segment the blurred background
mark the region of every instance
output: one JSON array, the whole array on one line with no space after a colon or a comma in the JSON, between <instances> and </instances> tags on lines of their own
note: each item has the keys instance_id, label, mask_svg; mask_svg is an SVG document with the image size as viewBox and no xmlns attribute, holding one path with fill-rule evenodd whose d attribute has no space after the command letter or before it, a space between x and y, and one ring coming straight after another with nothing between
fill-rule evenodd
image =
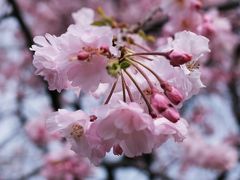
<instances>
[{"instance_id":1,"label":"blurred background","mask_svg":"<svg viewBox=\"0 0 240 180\"><path fill-rule=\"evenodd\" d=\"M240 146L239 130L240 126L240 1L234 0L120 0L0 0L0 180L22 179L45 180L43 179L64 180L93 179L100 180L108 179L131 180L138 178L139 180L156 179L171 180L240 180L239 150ZM163 11L154 15L151 20L142 27L145 33L158 37L157 41L161 42L164 38L182 30L188 30L207 36L210 40L211 53L201 65L202 79L206 87L196 96L187 101L182 108L181 112L191 126L190 135L183 144L177 144L172 141L168 141L152 154L132 159L121 156L115 157L110 152L99 167L94 167L84 159L80 159L67 150L65 143L56 135L49 135L45 128L45 120L48 114L61 108L76 110L81 109L89 110L100 103L92 97L82 94L78 97L72 92L67 91L60 94L55 91L49 91L47 84L42 78L35 75L32 63L32 53L29 49L33 43L33 37L47 33L58 35L65 32L67 28L73 21L71 14L83 7L89 7L94 9L101 6L108 15L119 21L133 25L144 19L153 8L157 6L163 7ZM200 7L193 11L190 6L173 13L170 9L180 2L191 2Z\"/></svg>"}]
</instances>

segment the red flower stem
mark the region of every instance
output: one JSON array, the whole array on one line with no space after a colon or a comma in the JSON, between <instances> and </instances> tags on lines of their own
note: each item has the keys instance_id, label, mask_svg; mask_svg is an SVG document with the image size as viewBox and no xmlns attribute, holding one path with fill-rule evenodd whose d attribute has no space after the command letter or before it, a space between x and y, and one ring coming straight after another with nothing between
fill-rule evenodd
<instances>
[{"instance_id":1,"label":"red flower stem","mask_svg":"<svg viewBox=\"0 0 240 180\"><path fill-rule=\"evenodd\" d=\"M131 92L127 84L126 83L123 73L122 75L122 79L126 88L126 90L127 90L130 101L133 102L133 97Z\"/></svg>"},{"instance_id":2,"label":"red flower stem","mask_svg":"<svg viewBox=\"0 0 240 180\"><path fill-rule=\"evenodd\" d=\"M118 78L117 78L113 85L107 98L105 102L104 103L104 104L108 104L108 103L110 100L112 96L118 81Z\"/></svg>"},{"instance_id":3,"label":"red flower stem","mask_svg":"<svg viewBox=\"0 0 240 180\"><path fill-rule=\"evenodd\" d=\"M140 93L144 100L147 106L149 113L150 114L152 114L153 110L144 93L141 89L138 84L131 75L131 74L126 71L128 70L124 70L124 71L128 76L134 84Z\"/></svg>"},{"instance_id":4,"label":"red flower stem","mask_svg":"<svg viewBox=\"0 0 240 180\"><path fill-rule=\"evenodd\" d=\"M151 89L155 88L154 87L151 81L146 74L141 68L139 68L137 64L133 63L131 63L140 73L144 78L147 82L150 88Z\"/></svg>"},{"instance_id":5,"label":"red flower stem","mask_svg":"<svg viewBox=\"0 0 240 180\"><path fill-rule=\"evenodd\" d=\"M120 74L121 75L122 85L123 97L123 101L126 102L126 98L125 85L123 77L122 70Z\"/></svg>"},{"instance_id":6,"label":"red flower stem","mask_svg":"<svg viewBox=\"0 0 240 180\"><path fill-rule=\"evenodd\" d=\"M145 65L140 62L137 61L133 59L129 60L137 63L143 67L151 72L156 78L159 82L161 84L165 83L163 82L165 81L161 79L155 72Z\"/></svg>"}]
</instances>

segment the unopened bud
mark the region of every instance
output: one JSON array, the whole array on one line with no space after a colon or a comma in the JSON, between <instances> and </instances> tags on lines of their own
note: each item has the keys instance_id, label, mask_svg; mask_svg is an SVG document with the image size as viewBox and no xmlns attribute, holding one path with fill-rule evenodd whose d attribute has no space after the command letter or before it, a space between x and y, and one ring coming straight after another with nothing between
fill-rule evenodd
<instances>
[{"instance_id":1,"label":"unopened bud","mask_svg":"<svg viewBox=\"0 0 240 180\"><path fill-rule=\"evenodd\" d=\"M175 50L173 51L168 55L168 59L170 60L170 64L173 66L178 66L186 63L190 61L191 61L192 57L190 54L184 52L176 51Z\"/></svg>"},{"instance_id":2,"label":"unopened bud","mask_svg":"<svg viewBox=\"0 0 240 180\"><path fill-rule=\"evenodd\" d=\"M172 107L167 108L164 112L161 113L162 115L163 116L172 122L175 123L180 119L180 116L177 110Z\"/></svg>"},{"instance_id":3,"label":"unopened bud","mask_svg":"<svg viewBox=\"0 0 240 180\"><path fill-rule=\"evenodd\" d=\"M158 93L154 93L151 97L150 101L152 106L160 113L164 111L168 108L169 102L165 95L163 94Z\"/></svg>"},{"instance_id":4,"label":"unopened bud","mask_svg":"<svg viewBox=\"0 0 240 180\"><path fill-rule=\"evenodd\" d=\"M113 154L116 155L122 155L123 151L119 144L115 145L113 147Z\"/></svg>"},{"instance_id":5,"label":"unopened bud","mask_svg":"<svg viewBox=\"0 0 240 180\"><path fill-rule=\"evenodd\" d=\"M174 87L172 87L170 92L169 90L168 92L168 90L164 92L165 94L168 98L174 105L178 105L183 99L183 95L181 94L179 90Z\"/></svg>"},{"instance_id":6,"label":"unopened bud","mask_svg":"<svg viewBox=\"0 0 240 180\"><path fill-rule=\"evenodd\" d=\"M200 10L201 9L203 5L201 1L197 0L191 2L191 6L193 9Z\"/></svg>"},{"instance_id":7,"label":"unopened bud","mask_svg":"<svg viewBox=\"0 0 240 180\"><path fill-rule=\"evenodd\" d=\"M109 47L107 46L101 46L100 48L100 52L104 54L108 52L109 52Z\"/></svg>"},{"instance_id":8,"label":"unopened bud","mask_svg":"<svg viewBox=\"0 0 240 180\"><path fill-rule=\"evenodd\" d=\"M206 16L205 18L204 16L204 23L203 21L202 26L199 27L199 30L202 34L210 36L211 35L214 33L215 33L215 29L213 25L213 23L211 19L211 18Z\"/></svg>"},{"instance_id":9,"label":"unopened bud","mask_svg":"<svg viewBox=\"0 0 240 180\"><path fill-rule=\"evenodd\" d=\"M77 54L77 58L79 61L83 61L89 58L89 53L84 51L82 51Z\"/></svg>"},{"instance_id":10,"label":"unopened bud","mask_svg":"<svg viewBox=\"0 0 240 180\"><path fill-rule=\"evenodd\" d=\"M97 116L95 115L91 115L90 118L90 122L94 122L97 118Z\"/></svg>"}]
</instances>

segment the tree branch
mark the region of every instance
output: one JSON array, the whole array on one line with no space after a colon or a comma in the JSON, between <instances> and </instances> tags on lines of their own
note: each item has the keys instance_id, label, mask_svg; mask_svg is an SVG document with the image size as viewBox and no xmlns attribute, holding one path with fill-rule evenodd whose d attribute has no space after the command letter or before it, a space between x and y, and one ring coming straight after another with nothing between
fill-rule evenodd
<instances>
[{"instance_id":1,"label":"tree branch","mask_svg":"<svg viewBox=\"0 0 240 180\"><path fill-rule=\"evenodd\" d=\"M33 42L33 36L30 30L24 21L19 7L15 0L8 0L8 2L12 7L13 9L12 14L17 20L18 21L22 31L25 37L26 43L26 44L28 48L32 46ZM60 98L59 97L59 93L56 91L50 91L48 90L48 86L46 82L44 82L45 86L45 90L48 95L49 95L52 105L52 106L55 111L61 108Z\"/></svg>"}]
</instances>

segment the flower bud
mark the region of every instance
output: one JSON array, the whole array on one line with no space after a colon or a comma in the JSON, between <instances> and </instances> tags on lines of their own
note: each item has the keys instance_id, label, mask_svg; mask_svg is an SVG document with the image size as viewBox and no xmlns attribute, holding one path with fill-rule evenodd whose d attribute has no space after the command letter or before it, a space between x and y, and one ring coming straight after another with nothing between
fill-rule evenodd
<instances>
[{"instance_id":1,"label":"flower bud","mask_svg":"<svg viewBox=\"0 0 240 180\"><path fill-rule=\"evenodd\" d=\"M151 97L150 101L152 106L160 113L166 110L168 107L169 102L167 98L162 94L158 93L154 93Z\"/></svg>"},{"instance_id":2,"label":"flower bud","mask_svg":"<svg viewBox=\"0 0 240 180\"><path fill-rule=\"evenodd\" d=\"M77 59L80 61L83 61L89 58L89 53L84 51L80 51L77 55Z\"/></svg>"},{"instance_id":3,"label":"flower bud","mask_svg":"<svg viewBox=\"0 0 240 180\"><path fill-rule=\"evenodd\" d=\"M174 87L173 86L169 92L168 90L164 92L165 94L168 98L174 105L178 105L183 99L183 95L181 94L179 90Z\"/></svg>"},{"instance_id":4,"label":"flower bud","mask_svg":"<svg viewBox=\"0 0 240 180\"><path fill-rule=\"evenodd\" d=\"M200 10L201 9L203 5L201 1L197 0L191 2L191 6L193 9L194 10Z\"/></svg>"},{"instance_id":5,"label":"flower bud","mask_svg":"<svg viewBox=\"0 0 240 180\"><path fill-rule=\"evenodd\" d=\"M115 145L113 147L113 154L116 155L122 155L123 151L119 144Z\"/></svg>"},{"instance_id":6,"label":"flower bud","mask_svg":"<svg viewBox=\"0 0 240 180\"><path fill-rule=\"evenodd\" d=\"M104 54L105 53L109 52L109 47L107 46L101 46L100 48L100 52Z\"/></svg>"},{"instance_id":7,"label":"flower bud","mask_svg":"<svg viewBox=\"0 0 240 180\"><path fill-rule=\"evenodd\" d=\"M173 66L178 66L188 62L191 61L192 57L190 54L184 52L178 51L174 51L176 50L172 51L168 56L169 61L170 59L170 64Z\"/></svg>"},{"instance_id":8,"label":"flower bud","mask_svg":"<svg viewBox=\"0 0 240 180\"><path fill-rule=\"evenodd\" d=\"M172 107L167 108L164 112L163 112L160 114L172 122L175 123L180 119L180 116L177 110Z\"/></svg>"}]
</instances>

